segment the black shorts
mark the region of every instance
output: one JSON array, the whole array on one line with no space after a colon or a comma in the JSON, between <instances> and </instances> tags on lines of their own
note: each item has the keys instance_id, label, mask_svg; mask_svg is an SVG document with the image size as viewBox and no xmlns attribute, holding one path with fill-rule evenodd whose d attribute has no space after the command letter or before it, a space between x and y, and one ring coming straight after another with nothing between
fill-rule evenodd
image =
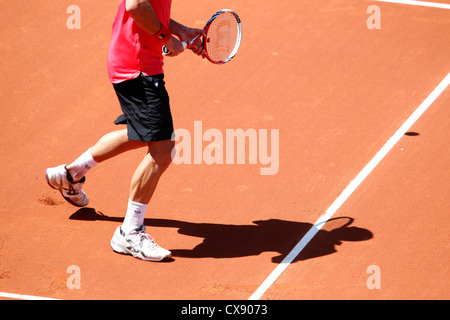
<instances>
[{"instance_id":1,"label":"black shorts","mask_svg":"<svg viewBox=\"0 0 450 320\"><path fill-rule=\"evenodd\" d=\"M165 87L164 76L163 74L152 76L145 76L141 73L137 78L113 85L119 100L123 114L114 121L115 124L127 124L128 139L146 142L170 139L174 130L170 108L169 97Z\"/></svg>"}]
</instances>

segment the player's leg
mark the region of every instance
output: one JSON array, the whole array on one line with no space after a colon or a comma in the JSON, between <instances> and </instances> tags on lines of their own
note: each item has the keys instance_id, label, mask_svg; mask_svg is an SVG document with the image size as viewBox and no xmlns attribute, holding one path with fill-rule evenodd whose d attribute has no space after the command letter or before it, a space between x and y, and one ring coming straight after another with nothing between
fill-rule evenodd
<instances>
[{"instance_id":1,"label":"player's leg","mask_svg":"<svg viewBox=\"0 0 450 320\"><path fill-rule=\"evenodd\" d=\"M150 142L148 148L148 152L135 171L131 181L130 192L128 207L122 227L122 229L126 234L137 228L141 227L144 223L145 212L161 176L171 162L171 153L174 143L170 140L163 140L165 141Z\"/></svg>"},{"instance_id":2,"label":"player's leg","mask_svg":"<svg viewBox=\"0 0 450 320\"><path fill-rule=\"evenodd\" d=\"M92 156L95 161L100 162L107 160L129 150L135 149L146 146L148 144L140 141L129 140L128 136L127 129L123 129L117 131L111 132L103 136L91 149Z\"/></svg>"},{"instance_id":3,"label":"player's leg","mask_svg":"<svg viewBox=\"0 0 450 320\"><path fill-rule=\"evenodd\" d=\"M128 140L127 129L121 129L123 130L114 131L107 134L100 138L98 142L73 162L66 167L74 182L80 181L88 171L99 163L109 159L127 151L146 146L147 144L140 141Z\"/></svg>"},{"instance_id":4,"label":"player's leg","mask_svg":"<svg viewBox=\"0 0 450 320\"><path fill-rule=\"evenodd\" d=\"M140 203L148 204L153 194L160 177L171 163L171 153L175 143L171 140L164 140L162 141L148 142L148 152L136 170L132 178L130 192L130 200Z\"/></svg>"},{"instance_id":5,"label":"player's leg","mask_svg":"<svg viewBox=\"0 0 450 320\"><path fill-rule=\"evenodd\" d=\"M171 153L174 143L172 140L162 140L148 143L148 152L136 170L132 178L130 190L130 195L126 215L122 226L118 227L111 241L111 246L115 252L130 254L140 259L154 261L160 261L169 258L171 255L170 251L164 249L155 243L153 238L145 233L144 219L148 204L155 190L160 178L171 162Z\"/></svg>"},{"instance_id":6,"label":"player's leg","mask_svg":"<svg viewBox=\"0 0 450 320\"><path fill-rule=\"evenodd\" d=\"M83 207L89 203L89 199L82 189L85 179L86 173L101 162L111 158L129 150L146 146L147 144L139 141L129 140L127 136L127 128L109 133L103 136L97 143L82 154L69 165L61 165L57 167L46 169L45 176L49 185L53 188L59 190L64 198L73 205Z\"/></svg>"}]
</instances>

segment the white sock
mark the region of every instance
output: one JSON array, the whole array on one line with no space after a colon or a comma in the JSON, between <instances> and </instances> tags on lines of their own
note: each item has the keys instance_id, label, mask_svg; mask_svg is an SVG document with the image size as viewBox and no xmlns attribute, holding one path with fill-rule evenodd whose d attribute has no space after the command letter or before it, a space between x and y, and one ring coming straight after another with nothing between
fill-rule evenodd
<instances>
[{"instance_id":1,"label":"white sock","mask_svg":"<svg viewBox=\"0 0 450 320\"><path fill-rule=\"evenodd\" d=\"M91 154L91 150L90 148L80 156L71 164L71 168L70 173L73 179L73 181L79 181L83 178L86 173L97 165L100 164L94 160Z\"/></svg>"},{"instance_id":2,"label":"white sock","mask_svg":"<svg viewBox=\"0 0 450 320\"><path fill-rule=\"evenodd\" d=\"M135 202L129 199L128 204L126 215L124 221L122 225L122 231L126 234L133 230L141 227L144 223L144 219L146 210L148 205Z\"/></svg>"}]
</instances>

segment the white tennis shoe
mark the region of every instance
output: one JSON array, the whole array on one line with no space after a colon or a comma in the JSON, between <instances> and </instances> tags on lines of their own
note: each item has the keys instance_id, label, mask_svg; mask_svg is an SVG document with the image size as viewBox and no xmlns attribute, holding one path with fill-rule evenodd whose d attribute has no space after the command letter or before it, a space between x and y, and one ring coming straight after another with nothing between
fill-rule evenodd
<instances>
[{"instance_id":1,"label":"white tennis shoe","mask_svg":"<svg viewBox=\"0 0 450 320\"><path fill-rule=\"evenodd\" d=\"M160 247L151 236L145 233L145 224L140 227L126 234L123 232L120 225L116 230L110 244L113 250L118 253L127 254L146 261L162 261L171 257L171 252Z\"/></svg>"},{"instance_id":2,"label":"white tennis shoe","mask_svg":"<svg viewBox=\"0 0 450 320\"><path fill-rule=\"evenodd\" d=\"M45 172L45 177L49 185L54 189L59 190L64 199L70 203L75 206L82 207L86 206L89 202L89 199L82 189L82 187L86 179L83 177L80 182L74 183L70 183L68 176L69 176L65 164L60 166L46 169Z\"/></svg>"}]
</instances>

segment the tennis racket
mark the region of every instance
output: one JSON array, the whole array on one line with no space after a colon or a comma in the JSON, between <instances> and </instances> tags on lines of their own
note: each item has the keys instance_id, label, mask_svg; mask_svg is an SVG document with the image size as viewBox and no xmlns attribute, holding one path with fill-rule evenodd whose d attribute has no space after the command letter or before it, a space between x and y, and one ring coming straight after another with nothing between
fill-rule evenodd
<instances>
[{"instance_id":1,"label":"tennis racket","mask_svg":"<svg viewBox=\"0 0 450 320\"><path fill-rule=\"evenodd\" d=\"M202 45L205 52L205 57L211 62L215 64L223 64L229 62L237 53L240 46L242 34L242 26L240 18L233 10L227 9L223 9L214 14L205 25L204 30L206 37L202 36ZM188 42L182 42L184 49L189 48L193 45L193 43L202 35L200 34ZM170 54L170 52L165 45L163 48L163 54Z\"/></svg>"}]
</instances>

